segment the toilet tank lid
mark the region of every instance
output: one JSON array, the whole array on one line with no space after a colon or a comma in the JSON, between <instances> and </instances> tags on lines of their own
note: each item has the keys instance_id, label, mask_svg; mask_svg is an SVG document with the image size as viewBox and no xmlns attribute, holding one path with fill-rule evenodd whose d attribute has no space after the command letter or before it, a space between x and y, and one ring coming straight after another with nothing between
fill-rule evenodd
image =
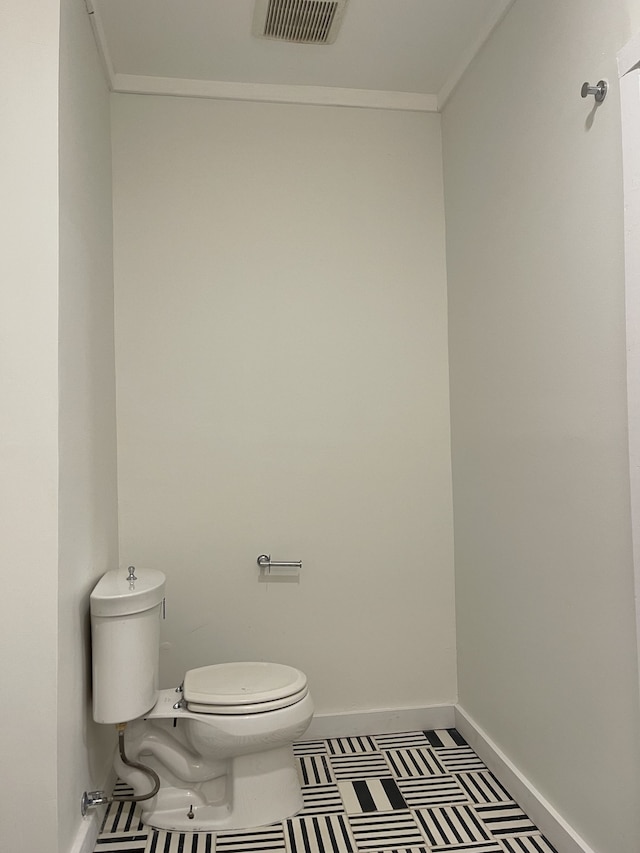
<instances>
[{"instance_id":1,"label":"toilet tank lid","mask_svg":"<svg viewBox=\"0 0 640 853\"><path fill-rule=\"evenodd\" d=\"M184 697L187 702L222 706L253 704L288 697L304 689L307 683L306 674L292 667L281 664L265 662L237 662L219 664L192 669L185 674L184 685Z\"/></svg>"},{"instance_id":2,"label":"toilet tank lid","mask_svg":"<svg viewBox=\"0 0 640 853\"><path fill-rule=\"evenodd\" d=\"M129 581L127 569L112 570L104 574L97 583L90 596L90 606L91 616L114 617L142 612L151 609L161 603L164 596L165 582L165 576L161 571L152 569L141 569L135 568L135 581Z\"/></svg>"}]
</instances>

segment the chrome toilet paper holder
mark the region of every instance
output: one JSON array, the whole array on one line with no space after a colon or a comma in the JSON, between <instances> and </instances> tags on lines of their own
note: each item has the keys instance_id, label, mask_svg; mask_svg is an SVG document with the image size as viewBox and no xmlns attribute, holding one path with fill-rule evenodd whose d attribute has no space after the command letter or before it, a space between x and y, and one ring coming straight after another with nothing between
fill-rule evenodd
<instances>
[{"instance_id":1,"label":"chrome toilet paper holder","mask_svg":"<svg viewBox=\"0 0 640 853\"><path fill-rule=\"evenodd\" d=\"M269 571L273 568L294 568L298 570L302 568L302 561L272 561L270 555L262 554L257 559L257 565L264 570Z\"/></svg>"}]
</instances>

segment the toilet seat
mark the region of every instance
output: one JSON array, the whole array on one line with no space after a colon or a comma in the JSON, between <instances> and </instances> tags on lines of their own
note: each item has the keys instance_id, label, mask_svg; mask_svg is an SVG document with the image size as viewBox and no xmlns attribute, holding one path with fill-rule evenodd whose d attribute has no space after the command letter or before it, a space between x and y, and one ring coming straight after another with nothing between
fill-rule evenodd
<instances>
[{"instance_id":1,"label":"toilet seat","mask_svg":"<svg viewBox=\"0 0 640 853\"><path fill-rule=\"evenodd\" d=\"M286 707L302 700L308 693L307 678L301 671L286 665L264 662L240 662L219 664L192 669L185 674L183 695L188 709L193 712L207 714L257 714Z\"/></svg>"}]
</instances>

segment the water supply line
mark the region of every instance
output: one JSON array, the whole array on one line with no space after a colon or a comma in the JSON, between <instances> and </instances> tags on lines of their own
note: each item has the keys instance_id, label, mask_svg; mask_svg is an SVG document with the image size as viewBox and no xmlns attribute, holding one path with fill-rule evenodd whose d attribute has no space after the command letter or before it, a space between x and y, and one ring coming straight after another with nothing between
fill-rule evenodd
<instances>
[{"instance_id":1,"label":"water supply line","mask_svg":"<svg viewBox=\"0 0 640 853\"><path fill-rule=\"evenodd\" d=\"M142 764L128 759L126 755L124 742L126 723L117 723L116 727L118 734L118 746L120 758L125 765L138 770L150 777L154 784L153 788L149 793L135 796L108 795L102 790L84 792L81 799L81 807L82 817L86 816L88 809L113 802L139 802L151 799L156 795L160 787L160 780L158 775L153 769Z\"/></svg>"}]
</instances>

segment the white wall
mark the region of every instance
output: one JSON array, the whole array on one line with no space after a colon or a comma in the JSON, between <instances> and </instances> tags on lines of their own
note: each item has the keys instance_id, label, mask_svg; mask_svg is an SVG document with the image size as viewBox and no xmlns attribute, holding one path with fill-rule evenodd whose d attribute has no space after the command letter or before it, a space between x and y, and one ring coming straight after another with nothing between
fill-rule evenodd
<instances>
[{"instance_id":1,"label":"white wall","mask_svg":"<svg viewBox=\"0 0 640 853\"><path fill-rule=\"evenodd\" d=\"M80 824L79 799L82 791L103 787L110 766L114 734L110 729L93 724L90 705L90 661L88 595L101 573L118 565L115 409L115 370L113 328L113 271L109 95L83 0L63 0L61 7L60 80L60 252L59 309L59 456L58 693L58 786L59 850L68 850Z\"/></svg>"},{"instance_id":2,"label":"white wall","mask_svg":"<svg viewBox=\"0 0 640 853\"><path fill-rule=\"evenodd\" d=\"M626 6L629 17L631 22L630 29L631 34L637 34L640 30L640 0L628 0L622 5Z\"/></svg>"},{"instance_id":3,"label":"white wall","mask_svg":"<svg viewBox=\"0 0 640 853\"><path fill-rule=\"evenodd\" d=\"M59 11L56 3L7 0L0 9L0 95L3 131L0 135L0 167L3 203L1 209L3 250L0 254L0 373L0 564L2 568L2 618L0 622L0 670L7 693L0 730L0 766L10 769L10 784L3 784L0 800L0 849L9 851L46 850L56 833L56 750L57 512L57 322L58 214L57 169L58 39ZM34 767L37 771L38 820L33 822ZM48 698L53 697L51 712L47 714Z\"/></svg>"},{"instance_id":4,"label":"white wall","mask_svg":"<svg viewBox=\"0 0 640 853\"><path fill-rule=\"evenodd\" d=\"M177 684L186 668L227 660L272 658L306 670L319 712L450 703L456 696L443 210L439 116L406 113L117 95L113 99L113 127L120 528L122 562L158 568L167 573L169 618L164 628L163 684ZM256 557L265 551L277 559L304 560L299 583L259 584Z\"/></svg>"},{"instance_id":5,"label":"white wall","mask_svg":"<svg viewBox=\"0 0 640 853\"><path fill-rule=\"evenodd\" d=\"M518 0L473 65L447 105L443 118L449 298L456 572L460 703L597 852L636 853L640 836L640 723L635 646L626 431L623 247L619 102L615 55L631 34L624 2ZM608 77L612 91L600 109L580 97L581 83Z\"/></svg>"},{"instance_id":6,"label":"white wall","mask_svg":"<svg viewBox=\"0 0 640 853\"><path fill-rule=\"evenodd\" d=\"M3 607L0 669L7 694L2 716L0 760L4 773L0 803L0 849L20 853L42 850L69 850L80 827L80 796L84 788L104 781L107 756L87 716L88 684L87 592L94 578L117 559L112 272L108 100L82 0L64 0L62 11L57 3L4 3L0 15L0 70L3 129L0 145L3 195L3 251L0 256L0 394L0 537Z\"/></svg>"}]
</instances>

